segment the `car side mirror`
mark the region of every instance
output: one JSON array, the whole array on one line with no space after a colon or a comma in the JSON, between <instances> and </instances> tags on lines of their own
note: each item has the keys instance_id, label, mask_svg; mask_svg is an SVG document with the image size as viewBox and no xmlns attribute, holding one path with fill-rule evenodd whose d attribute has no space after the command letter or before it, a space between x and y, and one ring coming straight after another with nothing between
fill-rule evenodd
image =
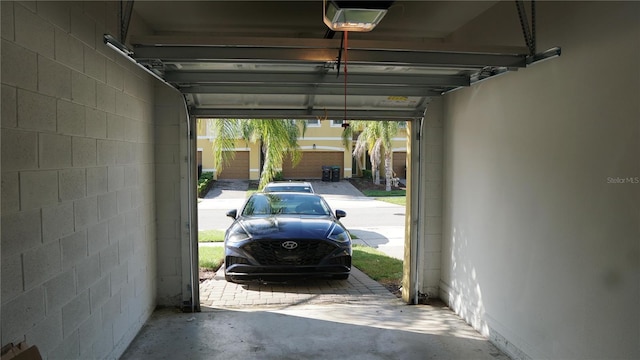
<instances>
[{"instance_id":1,"label":"car side mirror","mask_svg":"<svg viewBox=\"0 0 640 360\"><path fill-rule=\"evenodd\" d=\"M235 209L233 210L231 210L226 213L226 216L230 217L234 219L238 218L237 217L237 210Z\"/></svg>"},{"instance_id":2,"label":"car side mirror","mask_svg":"<svg viewBox=\"0 0 640 360\"><path fill-rule=\"evenodd\" d=\"M335 213L336 218L339 219L346 217L346 215L347 215L345 211L341 210L336 210Z\"/></svg>"}]
</instances>

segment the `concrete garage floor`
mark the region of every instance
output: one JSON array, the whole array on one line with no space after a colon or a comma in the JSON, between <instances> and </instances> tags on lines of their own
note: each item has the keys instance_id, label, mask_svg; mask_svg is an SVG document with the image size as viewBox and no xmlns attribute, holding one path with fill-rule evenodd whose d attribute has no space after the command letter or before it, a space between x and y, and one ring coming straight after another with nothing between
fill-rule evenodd
<instances>
[{"instance_id":1,"label":"concrete garage floor","mask_svg":"<svg viewBox=\"0 0 640 360\"><path fill-rule=\"evenodd\" d=\"M400 359L404 360L445 359L509 359L504 354L459 319L445 307L434 305L372 304L334 304L300 305L270 308L219 309L211 308L195 314L181 313L173 309L164 309L156 311L124 355L122 359L293 359Z\"/></svg>"},{"instance_id":2,"label":"concrete garage floor","mask_svg":"<svg viewBox=\"0 0 640 360\"><path fill-rule=\"evenodd\" d=\"M154 313L122 357L123 360L144 359L278 359L403 359L494 359L505 360L509 358L440 302L435 301L430 305L407 305L377 283L356 269L348 281L313 280L287 284L230 284L221 279L210 280L203 294L202 313L182 313L176 309L159 309Z\"/></svg>"}]
</instances>

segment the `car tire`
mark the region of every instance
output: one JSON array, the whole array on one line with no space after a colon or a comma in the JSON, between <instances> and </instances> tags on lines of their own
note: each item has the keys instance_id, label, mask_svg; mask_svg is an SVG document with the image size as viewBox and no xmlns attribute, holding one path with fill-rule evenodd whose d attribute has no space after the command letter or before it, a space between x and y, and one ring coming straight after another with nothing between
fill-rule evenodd
<instances>
[{"instance_id":1,"label":"car tire","mask_svg":"<svg viewBox=\"0 0 640 360\"><path fill-rule=\"evenodd\" d=\"M332 279L339 280L347 280L349 276L349 274L342 274L338 275L334 275L333 274Z\"/></svg>"}]
</instances>

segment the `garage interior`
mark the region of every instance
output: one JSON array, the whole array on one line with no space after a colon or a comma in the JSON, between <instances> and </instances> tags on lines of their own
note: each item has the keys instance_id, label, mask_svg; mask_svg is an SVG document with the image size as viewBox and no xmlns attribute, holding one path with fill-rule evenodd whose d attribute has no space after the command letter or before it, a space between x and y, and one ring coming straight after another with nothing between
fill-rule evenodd
<instances>
[{"instance_id":1,"label":"garage interior","mask_svg":"<svg viewBox=\"0 0 640 360\"><path fill-rule=\"evenodd\" d=\"M323 1L240 1L2 2L2 301L1 345L22 340L38 345L45 358L119 358L157 306L183 306L197 312L198 289L193 257L197 255L193 124L198 117L228 118L322 118L408 121L409 174L404 299L409 305L422 296L441 298L458 315L512 358L640 358L640 66L640 4L635 2L393 1L379 24L369 33L330 31L322 20Z\"/></svg>"}]
</instances>

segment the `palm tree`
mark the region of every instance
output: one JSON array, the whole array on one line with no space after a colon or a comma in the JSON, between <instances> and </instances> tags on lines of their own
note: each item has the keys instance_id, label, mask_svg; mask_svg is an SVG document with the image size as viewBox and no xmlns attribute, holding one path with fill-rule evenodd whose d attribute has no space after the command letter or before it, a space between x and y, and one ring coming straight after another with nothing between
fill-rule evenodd
<instances>
[{"instance_id":1,"label":"palm tree","mask_svg":"<svg viewBox=\"0 0 640 360\"><path fill-rule=\"evenodd\" d=\"M391 191L391 187L393 175L392 166L392 157L393 153L392 146L392 138L397 134L399 127L399 123L395 121L364 121L360 120L349 122L349 126L343 131L343 140L346 144L347 140L352 138L353 134L359 132L356 142L354 146L353 155L356 159L361 167L363 167L361 160L364 154L368 151L372 168L373 180L375 184L380 184L380 175L378 170L382 158L384 158L385 172L385 191Z\"/></svg>"},{"instance_id":2,"label":"palm tree","mask_svg":"<svg viewBox=\"0 0 640 360\"><path fill-rule=\"evenodd\" d=\"M306 130L306 122L289 119L207 119L211 130L216 135L213 143L214 165L218 174L233 160L235 153L236 140L241 139L254 143L260 142L262 154L264 155L259 187L261 189L268 183L274 179L281 168L285 158L291 157L294 167L298 164L302 156L298 142L298 136L303 135Z\"/></svg>"}]
</instances>

